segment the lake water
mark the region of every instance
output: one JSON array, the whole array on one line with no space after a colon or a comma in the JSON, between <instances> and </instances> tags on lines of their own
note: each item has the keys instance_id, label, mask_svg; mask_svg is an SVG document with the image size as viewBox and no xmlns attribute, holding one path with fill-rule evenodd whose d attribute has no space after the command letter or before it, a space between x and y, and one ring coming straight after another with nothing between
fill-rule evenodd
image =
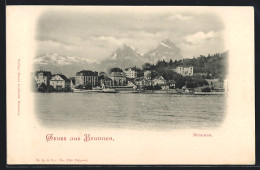
<instances>
[{"instance_id":1,"label":"lake water","mask_svg":"<svg viewBox=\"0 0 260 170\"><path fill-rule=\"evenodd\" d=\"M220 126L225 117L225 95L190 95L168 94L128 94L118 93L114 94L100 93L35 93L35 110L36 118L42 126L50 128L94 128L118 128L141 129L206 129L215 128Z\"/></svg>"}]
</instances>

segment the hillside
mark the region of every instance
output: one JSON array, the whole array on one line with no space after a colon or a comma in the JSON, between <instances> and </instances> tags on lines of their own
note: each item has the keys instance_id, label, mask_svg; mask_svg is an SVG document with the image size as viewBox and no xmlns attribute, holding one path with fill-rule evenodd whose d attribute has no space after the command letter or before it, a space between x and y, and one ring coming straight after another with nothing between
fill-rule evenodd
<instances>
[{"instance_id":1,"label":"hillside","mask_svg":"<svg viewBox=\"0 0 260 170\"><path fill-rule=\"evenodd\" d=\"M211 55L206 56L202 56L202 55L196 58L188 59L175 60L174 63L171 59L169 62L164 61L159 61L155 64L146 63L142 65L143 70L149 70L153 71L155 76L158 74L165 75L163 76L167 79L171 79L174 74L174 69L178 67L179 66L193 66L194 70L194 75L202 75L202 77L207 78L214 78L225 79L226 75L227 75L228 57L228 52L221 53L223 54L218 53Z\"/></svg>"}]
</instances>

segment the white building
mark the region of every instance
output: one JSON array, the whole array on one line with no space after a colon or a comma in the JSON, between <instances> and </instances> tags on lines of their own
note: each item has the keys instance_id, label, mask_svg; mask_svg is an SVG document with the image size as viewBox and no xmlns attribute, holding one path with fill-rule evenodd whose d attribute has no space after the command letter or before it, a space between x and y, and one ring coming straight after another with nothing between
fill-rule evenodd
<instances>
[{"instance_id":1,"label":"white building","mask_svg":"<svg viewBox=\"0 0 260 170\"><path fill-rule=\"evenodd\" d=\"M109 76L110 80L111 79L113 87L114 86L125 86L126 84L126 78L125 73L121 72L112 72Z\"/></svg>"},{"instance_id":2,"label":"white building","mask_svg":"<svg viewBox=\"0 0 260 170\"><path fill-rule=\"evenodd\" d=\"M67 78L66 76L59 74L55 74L57 75L53 75L50 81L50 85L53 86L54 89L58 90L62 90L70 87L70 82Z\"/></svg>"},{"instance_id":3,"label":"white building","mask_svg":"<svg viewBox=\"0 0 260 170\"><path fill-rule=\"evenodd\" d=\"M153 85L166 85L166 81L163 76L157 75L159 76L156 76L153 80Z\"/></svg>"},{"instance_id":4,"label":"white building","mask_svg":"<svg viewBox=\"0 0 260 170\"><path fill-rule=\"evenodd\" d=\"M40 70L42 71L38 71L34 74L34 78L38 86L38 88L41 84L45 84L46 86L49 85L49 80L50 80L52 75L51 72L47 71L44 71Z\"/></svg>"},{"instance_id":5,"label":"white building","mask_svg":"<svg viewBox=\"0 0 260 170\"><path fill-rule=\"evenodd\" d=\"M136 78L137 77L137 73L136 69L132 68L125 68L127 69L123 70L125 74L126 77L129 78Z\"/></svg>"},{"instance_id":6,"label":"white building","mask_svg":"<svg viewBox=\"0 0 260 170\"><path fill-rule=\"evenodd\" d=\"M175 73L176 72L182 75L183 76L193 76L193 67L183 67L179 66L175 69Z\"/></svg>"},{"instance_id":7,"label":"white building","mask_svg":"<svg viewBox=\"0 0 260 170\"><path fill-rule=\"evenodd\" d=\"M76 73L75 80L75 86L79 86L80 85L84 86L91 85L93 87L97 86L98 80L98 72L94 72L89 70L83 70L81 71Z\"/></svg>"}]
</instances>

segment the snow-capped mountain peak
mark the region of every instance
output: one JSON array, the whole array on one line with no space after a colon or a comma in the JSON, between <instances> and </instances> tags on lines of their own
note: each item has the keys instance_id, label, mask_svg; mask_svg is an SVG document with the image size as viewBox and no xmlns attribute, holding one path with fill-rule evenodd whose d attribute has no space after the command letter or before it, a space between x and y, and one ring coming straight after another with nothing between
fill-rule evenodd
<instances>
[{"instance_id":1,"label":"snow-capped mountain peak","mask_svg":"<svg viewBox=\"0 0 260 170\"><path fill-rule=\"evenodd\" d=\"M125 44L124 46L131 48L133 51L142 56L144 54L140 52L135 48L135 47L130 44Z\"/></svg>"},{"instance_id":2,"label":"snow-capped mountain peak","mask_svg":"<svg viewBox=\"0 0 260 170\"><path fill-rule=\"evenodd\" d=\"M160 44L168 48L172 48L166 44L162 42Z\"/></svg>"},{"instance_id":3,"label":"snow-capped mountain peak","mask_svg":"<svg viewBox=\"0 0 260 170\"><path fill-rule=\"evenodd\" d=\"M154 64L159 60L164 60L169 61L170 59L175 60L181 59L182 57L180 49L172 42L168 39L165 39L158 45L156 49L152 50L145 54L146 61L149 62L154 63Z\"/></svg>"},{"instance_id":4,"label":"snow-capped mountain peak","mask_svg":"<svg viewBox=\"0 0 260 170\"><path fill-rule=\"evenodd\" d=\"M42 69L49 70L53 72L61 72L65 74L72 75L81 69L92 69L96 71L104 71L111 68L116 67L123 69L130 67L135 67L133 66L141 67L146 62L155 64L160 60L170 61L170 59L175 60L182 59L181 51L177 46L168 39L166 39L159 43L157 47L150 51L145 54L140 53L135 47L129 44L125 44L117 49L110 55L102 61L95 63L88 60L88 58L74 56L70 56L62 55L55 53L50 53L35 57L34 61L35 69Z\"/></svg>"}]
</instances>

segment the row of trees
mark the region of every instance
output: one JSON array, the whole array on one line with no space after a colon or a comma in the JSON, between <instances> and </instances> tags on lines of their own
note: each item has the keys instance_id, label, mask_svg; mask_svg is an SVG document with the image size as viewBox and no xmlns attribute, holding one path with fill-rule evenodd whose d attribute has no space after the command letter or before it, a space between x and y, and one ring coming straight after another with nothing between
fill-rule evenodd
<instances>
[{"instance_id":1,"label":"row of trees","mask_svg":"<svg viewBox=\"0 0 260 170\"><path fill-rule=\"evenodd\" d=\"M147 70L161 72L161 71L170 70L174 69L179 66L193 66L194 72L195 73L203 73L205 74L204 78L215 78L224 79L227 73L228 52L226 52L222 54L218 53L211 55L210 54L206 57L207 56L200 55L199 57L190 59L175 60L174 63L171 59L169 62L164 61L166 60L159 61L155 64L145 63L142 67L143 71ZM172 74L172 72L169 73Z\"/></svg>"}]
</instances>

